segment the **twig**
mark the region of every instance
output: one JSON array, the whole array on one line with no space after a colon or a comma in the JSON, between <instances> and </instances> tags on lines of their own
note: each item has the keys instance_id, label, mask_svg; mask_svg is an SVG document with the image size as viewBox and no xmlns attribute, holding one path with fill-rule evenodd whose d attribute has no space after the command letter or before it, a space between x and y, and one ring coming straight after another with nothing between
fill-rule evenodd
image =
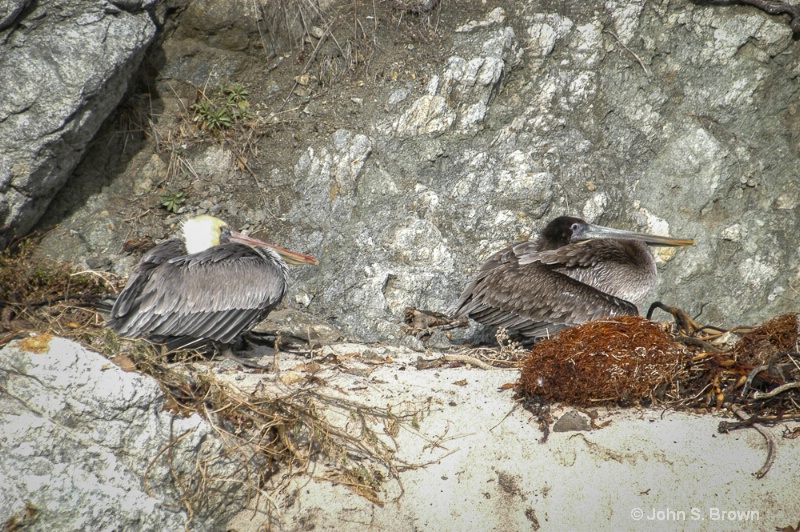
<instances>
[{"instance_id":1,"label":"twig","mask_svg":"<svg viewBox=\"0 0 800 532\"><path fill-rule=\"evenodd\" d=\"M687 346L698 347L707 351L715 352L719 353L724 350L719 347L714 345L700 339L682 335L680 336L676 336L675 340L680 342Z\"/></svg>"},{"instance_id":2,"label":"twig","mask_svg":"<svg viewBox=\"0 0 800 532\"><path fill-rule=\"evenodd\" d=\"M161 449L148 466L143 477L143 482L146 493L151 497L155 497L149 489L148 477L152 469L162 454L169 451L182 440L192 434L196 430L194 429L188 430L176 439L172 439L165 447Z\"/></svg>"},{"instance_id":3,"label":"twig","mask_svg":"<svg viewBox=\"0 0 800 532\"><path fill-rule=\"evenodd\" d=\"M304 75L312 63L321 47L331 33L337 20L335 18L327 25L321 38L320 38L311 55L306 61L305 65L298 77ZM292 88L289 92L286 98L278 110L280 112L285 106L288 103L289 99L299 83L296 79Z\"/></svg>"},{"instance_id":4,"label":"twig","mask_svg":"<svg viewBox=\"0 0 800 532\"><path fill-rule=\"evenodd\" d=\"M757 400L771 398L787 390L791 389L800 388L800 382L795 382L782 385L769 392L754 392L753 399Z\"/></svg>"},{"instance_id":5,"label":"twig","mask_svg":"<svg viewBox=\"0 0 800 532\"><path fill-rule=\"evenodd\" d=\"M71 273L69 277L73 277L81 275L91 275L100 278L111 290L116 292L119 289L111 279L111 278L115 277L119 277L114 274L106 272L101 272L93 270L83 270L83 271Z\"/></svg>"},{"instance_id":6,"label":"twig","mask_svg":"<svg viewBox=\"0 0 800 532\"><path fill-rule=\"evenodd\" d=\"M792 380L785 377L784 370L793 366L795 369L800 370L800 363L799 365L795 357L800 357L800 353L796 352L787 352L779 353L771 358L768 362L768 372L774 375L778 375L782 380L787 381ZM778 365L778 361L784 357L788 357L791 364L784 364Z\"/></svg>"},{"instance_id":7,"label":"twig","mask_svg":"<svg viewBox=\"0 0 800 532\"><path fill-rule=\"evenodd\" d=\"M496 425L489 429L489 432L493 432L492 431L499 426L518 408L519 404L518 402L515 402L514 405L507 413Z\"/></svg>"},{"instance_id":8,"label":"twig","mask_svg":"<svg viewBox=\"0 0 800 532\"><path fill-rule=\"evenodd\" d=\"M633 56L640 65L647 76L651 76L651 74L639 56L635 53L623 43L615 33L608 29L604 29L603 32L611 35L617 42L621 47Z\"/></svg>"},{"instance_id":9,"label":"twig","mask_svg":"<svg viewBox=\"0 0 800 532\"><path fill-rule=\"evenodd\" d=\"M773 426L778 423L783 423L796 421L800 421L800 416L796 415L785 416L783 415L777 415L765 416L753 415L746 421L721 421L718 430L721 433L727 433L733 430L737 430L743 428L750 428L754 423L758 423L765 425Z\"/></svg>"},{"instance_id":10,"label":"twig","mask_svg":"<svg viewBox=\"0 0 800 532\"><path fill-rule=\"evenodd\" d=\"M751 386L752 382L758 374L769 369L769 365L761 365L753 369L749 374L746 380L741 393L742 397L745 397Z\"/></svg>"},{"instance_id":11,"label":"twig","mask_svg":"<svg viewBox=\"0 0 800 532\"><path fill-rule=\"evenodd\" d=\"M775 458L777 443L774 436L770 430L760 425L754 423L752 426L764 437L768 445L768 453L767 458L763 466L753 474L758 478L762 478L767 474L773 463ZM731 404L729 408L741 419L744 421L748 421L751 417L736 405Z\"/></svg>"},{"instance_id":12,"label":"twig","mask_svg":"<svg viewBox=\"0 0 800 532\"><path fill-rule=\"evenodd\" d=\"M80 302L88 304L94 304L110 296L106 294L102 295L88 294L74 294L72 295L63 295L32 302L18 303L8 301L0 299L0 307L11 306L23 308L33 308L50 305L58 302L72 300L77 300Z\"/></svg>"},{"instance_id":13,"label":"twig","mask_svg":"<svg viewBox=\"0 0 800 532\"><path fill-rule=\"evenodd\" d=\"M476 366L485 370L495 370L501 368L496 368L474 357L468 355L454 354L445 354L443 358L447 361L453 361L467 363Z\"/></svg>"}]
</instances>

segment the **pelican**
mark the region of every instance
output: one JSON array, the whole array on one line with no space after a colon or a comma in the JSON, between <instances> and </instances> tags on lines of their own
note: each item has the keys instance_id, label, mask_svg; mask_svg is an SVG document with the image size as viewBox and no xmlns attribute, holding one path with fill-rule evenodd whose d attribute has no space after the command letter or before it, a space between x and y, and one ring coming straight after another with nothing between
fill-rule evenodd
<instances>
[{"instance_id":1,"label":"pelican","mask_svg":"<svg viewBox=\"0 0 800 532\"><path fill-rule=\"evenodd\" d=\"M107 326L123 337L135 338L144 337L158 343L165 343L170 349L204 347L212 343L221 348L223 354L235 359L229 347L237 338L249 331L280 303L287 290L288 264L317 264L316 258L287 250L231 230L225 222L209 215L188 219L182 226L182 238L168 240L156 246L143 257L113 306Z\"/></svg>"},{"instance_id":2,"label":"pelican","mask_svg":"<svg viewBox=\"0 0 800 532\"><path fill-rule=\"evenodd\" d=\"M648 246L685 246L695 244L692 240L631 232L590 224L579 218L563 216L553 220L533 239L510 246L492 255L483 265L451 310L453 317L469 317L483 324L505 328L511 332L533 339L549 336L563 329L605 317L638 314L638 307L630 301L641 300L655 283L657 271L653 256Z\"/></svg>"}]
</instances>

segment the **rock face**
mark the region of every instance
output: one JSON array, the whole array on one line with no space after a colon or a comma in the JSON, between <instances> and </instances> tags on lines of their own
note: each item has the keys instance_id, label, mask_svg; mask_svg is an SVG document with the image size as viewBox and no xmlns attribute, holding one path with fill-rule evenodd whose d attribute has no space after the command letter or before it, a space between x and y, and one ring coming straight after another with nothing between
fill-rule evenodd
<instances>
[{"instance_id":1,"label":"rock face","mask_svg":"<svg viewBox=\"0 0 800 532\"><path fill-rule=\"evenodd\" d=\"M787 25L755 11L671 4L669 10L609 2L576 4L565 10L519 9L512 18L497 11L457 29L449 59L420 94L411 94L387 117L356 131L337 131L326 146L309 148L294 167L294 188L306 192L288 219L317 215L318 231L297 230L296 239L327 248L321 253L329 266L297 288L315 294L313 309L346 319L350 330L370 340L399 339L398 320L405 305L445 311L485 257L506 244L528 236L554 215L569 213L614 225L697 238L697 247L681 251L662 271L662 281L652 297L686 308L709 322L731 325L757 319L797 306L788 288L799 279L798 202L796 115L798 48ZM333 201L323 196L321 183L344 185Z\"/></svg>"},{"instance_id":2,"label":"rock face","mask_svg":"<svg viewBox=\"0 0 800 532\"><path fill-rule=\"evenodd\" d=\"M28 11L23 10L28 2L10 2L0 9L0 86L4 87L0 101L0 249L16 236L23 236L35 224L76 167L103 122L118 106L148 46L155 36L155 26L148 13L122 11L111 4L74 0L58 1L31 2Z\"/></svg>"},{"instance_id":3,"label":"rock face","mask_svg":"<svg viewBox=\"0 0 800 532\"><path fill-rule=\"evenodd\" d=\"M154 379L123 371L108 360L70 341L42 335L11 344L0 351L0 423L3 427L0 444L4 456L0 462L0 522L25 515L26 504L36 508L35 530L182 530L187 523L192 529L219 528L248 498L242 483L227 481L242 476L237 463L222 456L223 446L210 425L197 415L177 418L164 410L165 398ZM208 477L227 480L209 487L208 507L190 519L183 507L183 492L177 491L176 477L180 478L184 489L195 489L190 476L203 461L209 466Z\"/></svg>"},{"instance_id":4,"label":"rock face","mask_svg":"<svg viewBox=\"0 0 800 532\"><path fill-rule=\"evenodd\" d=\"M188 22L164 38L153 96L167 115L186 108L203 76L213 84L221 72L248 87L254 110L290 124L270 130L243 170L235 142L190 143L157 156L151 143L126 158L104 192L95 185L92 203L75 210L60 202L50 222L62 225L46 242L51 256L80 260L109 256L115 270L123 274L136 259L119 253L125 236L164 238L181 217L165 214L158 218L155 183L162 182L176 159L192 171L168 185L187 192L184 214L211 212L238 227L269 233L271 241L321 257L319 268L296 269L288 303L327 320L349 337L421 346L402 332L402 314L406 305L445 312L486 257L506 244L528 237L551 218L565 213L619 228L661 232L698 240L695 247L661 255L660 283L643 305L657 299L681 307L707 323L728 326L756 322L798 306L795 288L800 280L800 162L798 96L800 48L785 20L745 6L709 6L680 1L663 5L623 2L508 2L491 11L476 4L459 11L443 3L437 14L437 42L408 44L393 10L377 13L378 49L362 79L324 84L325 65L334 65L339 53L332 42L321 43L313 65L304 65L317 42L303 54L288 47L264 69L264 51L251 12L235 19L213 2L194 2L183 15ZM105 178L92 169L111 159L93 151L71 186L80 191ZM113 214L133 197L152 214ZM425 21L406 17L402 21L414 30ZM158 128L170 128L168 118L154 116Z\"/></svg>"}]
</instances>

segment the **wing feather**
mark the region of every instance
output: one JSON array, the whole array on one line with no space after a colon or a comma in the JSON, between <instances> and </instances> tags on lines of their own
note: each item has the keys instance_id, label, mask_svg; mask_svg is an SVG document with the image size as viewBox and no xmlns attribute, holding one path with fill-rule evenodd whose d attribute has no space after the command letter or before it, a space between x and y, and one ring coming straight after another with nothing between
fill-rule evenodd
<instances>
[{"instance_id":1,"label":"wing feather","mask_svg":"<svg viewBox=\"0 0 800 532\"><path fill-rule=\"evenodd\" d=\"M174 256L151 267L136 279L135 294L132 285L134 275L124 293L131 289L131 294L127 294L114 317L120 334L134 337L143 336L203 338L228 343L251 328L279 303L286 292L288 272L284 264L267 250L260 250L236 243L226 243L197 254Z\"/></svg>"},{"instance_id":2,"label":"wing feather","mask_svg":"<svg viewBox=\"0 0 800 532\"><path fill-rule=\"evenodd\" d=\"M140 335L135 333L137 320L136 316L142 292L149 283L150 277L155 269L171 259L184 254L184 247L181 241L172 239L157 245L146 254L135 268L125 288L118 296L112 309L110 318L107 325L121 335L135 337Z\"/></svg>"},{"instance_id":3,"label":"wing feather","mask_svg":"<svg viewBox=\"0 0 800 532\"><path fill-rule=\"evenodd\" d=\"M602 267L609 258L597 254L592 258L596 241L567 245L555 250L539 251L537 241L528 241L505 249L490 257L455 305L454 316L468 316L486 325L501 326L529 337L547 336L567 327L606 317L639 314L634 304L599 290L585 283L588 269L593 266ZM618 252L612 248L611 254Z\"/></svg>"}]
</instances>

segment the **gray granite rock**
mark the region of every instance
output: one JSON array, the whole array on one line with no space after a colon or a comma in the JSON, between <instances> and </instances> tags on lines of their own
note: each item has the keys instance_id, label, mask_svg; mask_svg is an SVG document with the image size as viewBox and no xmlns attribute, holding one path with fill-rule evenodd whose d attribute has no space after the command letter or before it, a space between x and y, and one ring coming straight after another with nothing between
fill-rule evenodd
<instances>
[{"instance_id":1,"label":"gray granite rock","mask_svg":"<svg viewBox=\"0 0 800 532\"><path fill-rule=\"evenodd\" d=\"M20 14L27 5L30 4L30 0L7 0L0 8L0 30L7 28L15 22Z\"/></svg>"},{"instance_id":2,"label":"gray granite rock","mask_svg":"<svg viewBox=\"0 0 800 532\"><path fill-rule=\"evenodd\" d=\"M209 424L196 414L189 417L175 416L165 410L165 397L156 381L134 372L125 372L101 356L67 340L42 336L7 345L0 353L0 447L4 452L0 465L0 522L6 522L13 516L24 516L27 503L36 508L36 517L31 530L153 530L214 529L222 525L248 498L243 482L230 482L243 476L239 463L225 456L223 444ZM207 467L206 506L190 518L183 506L184 491L197 489L196 466ZM183 484L179 491L176 476Z\"/></svg>"},{"instance_id":3,"label":"gray granite rock","mask_svg":"<svg viewBox=\"0 0 800 532\"><path fill-rule=\"evenodd\" d=\"M117 108L155 33L155 26L148 13L108 12L103 3L74 0L59 2L46 0L37 3L20 18L18 10L11 10L14 25L0 32L0 84L3 94L0 100L0 249L12 238L26 234L38 220L83 156L90 142L106 118Z\"/></svg>"},{"instance_id":4,"label":"gray granite rock","mask_svg":"<svg viewBox=\"0 0 800 532\"><path fill-rule=\"evenodd\" d=\"M745 6L711 6L682 1L661 5L624 2L509 2L492 11L475 5L463 12L446 11L438 29L442 39L436 53L407 46L397 53L414 74L364 85L340 82L323 89L309 82L301 97L291 92L304 65L291 64L292 51L270 61L275 67L261 84L249 81L253 101L262 88L265 113L291 117L290 125L273 130L247 164L255 173L239 172L228 147L214 142L189 146L178 155L196 172L184 185L192 196L181 216L120 218L108 207L134 194L144 201L149 184L157 183L168 163L144 148L103 191L89 196L84 208L59 207L70 214L52 221L64 227L46 242L52 255L78 261L111 253L114 271L125 274L138 257L118 253L124 235L167 237L181 218L197 212L211 213L281 244L321 258L317 268L293 268L288 305L320 317L350 338L422 346L402 329L403 312L407 305L444 313L488 255L508 244L529 237L551 218L565 213L625 229L661 232L696 239L697 246L679 250L658 249L660 282L640 307L643 312L653 299L684 308L705 323L727 326L761 322L779 313L797 309L800 255L800 151L797 138L800 49L785 21ZM173 90L192 98L205 61L210 82L236 72L244 80L262 79L261 42L252 40L250 50L235 45L243 35L253 35L252 18L240 21L203 3L194 4L187 25L165 40L159 90L164 102L179 110L183 104L169 98ZM97 152L81 173L90 176L103 159ZM215 36L204 38L200 25Z\"/></svg>"}]
</instances>

